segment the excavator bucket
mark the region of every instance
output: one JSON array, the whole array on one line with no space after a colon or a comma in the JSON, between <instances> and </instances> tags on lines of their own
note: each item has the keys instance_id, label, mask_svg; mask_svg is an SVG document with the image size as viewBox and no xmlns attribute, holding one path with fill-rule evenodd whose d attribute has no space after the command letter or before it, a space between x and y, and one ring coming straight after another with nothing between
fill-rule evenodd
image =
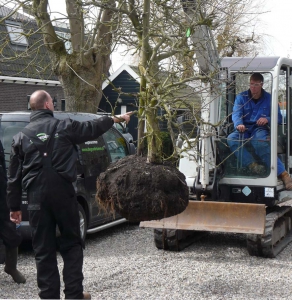
<instances>
[{"instance_id":1,"label":"excavator bucket","mask_svg":"<svg viewBox=\"0 0 292 300\"><path fill-rule=\"evenodd\" d=\"M181 213L177 215L159 220L148 221L140 222L140 227L160 228L167 229L176 229L187 230L206 231L231 232L236 233L263 234L265 229L266 210L264 204L252 204L242 203L222 202L200 201L189 201L187 208Z\"/></svg>"}]
</instances>

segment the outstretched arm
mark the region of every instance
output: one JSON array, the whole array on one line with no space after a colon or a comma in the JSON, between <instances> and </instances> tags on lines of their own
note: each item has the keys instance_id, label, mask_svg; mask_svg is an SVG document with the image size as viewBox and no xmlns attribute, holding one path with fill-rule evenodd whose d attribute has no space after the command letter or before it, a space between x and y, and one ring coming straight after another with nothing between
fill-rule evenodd
<instances>
[{"instance_id":1,"label":"outstretched arm","mask_svg":"<svg viewBox=\"0 0 292 300\"><path fill-rule=\"evenodd\" d=\"M131 111L121 115L115 116L112 117L115 123L117 123L125 121L127 124L130 120L130 117L134 112Z\"/></svg>"}]
</instances>

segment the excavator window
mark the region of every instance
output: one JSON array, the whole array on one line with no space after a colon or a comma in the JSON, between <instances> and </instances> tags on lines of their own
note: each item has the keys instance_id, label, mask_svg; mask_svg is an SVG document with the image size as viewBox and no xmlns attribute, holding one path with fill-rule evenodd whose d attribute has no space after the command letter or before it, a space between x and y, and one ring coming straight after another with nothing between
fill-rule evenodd
<instances>
[{"instance_id":1,"label":"excavator window","mask_svg":"<svg viewBox=\"0 0 292 300\"><path fill-rule=\"evenodd\" d=\"M260 174L256 174L246 165L247 157L246 152L248 151L252 157L254 162L260 165L264 165L258 154L260 148L266 149L271 147L271 142L269 139L265 140L257 139L249 139L243 134L239 134L239 138L236 142L236 147L232 151L228 139L228 138L231 133L235 131L232 121L232 113L237 110L233 109L236 96L242 93L247 94L249 90L250 79L251 73L246 73L242 72L233 74L233 81L229 84L229 88L227 96L227 103L226 107L227 113L225 124L227 124L228 129L225 136L221 136L217 143L219 162L224 165L224 176L227 177L263 177L267 177L270 173L270 168L265 168ZM271 94L272 92L272 77L271 73L262 73L264 79L264 83L263 87L265 91ZM238 110L242 114L241 118L245 118L245 114L251 114L256 113L248 103L245 107L239 106ZM262 114L270 114L269 107L262 107L263 111ZM257 125L251 123L247 125L250 127Z\"/></svg>"}]
</instances>

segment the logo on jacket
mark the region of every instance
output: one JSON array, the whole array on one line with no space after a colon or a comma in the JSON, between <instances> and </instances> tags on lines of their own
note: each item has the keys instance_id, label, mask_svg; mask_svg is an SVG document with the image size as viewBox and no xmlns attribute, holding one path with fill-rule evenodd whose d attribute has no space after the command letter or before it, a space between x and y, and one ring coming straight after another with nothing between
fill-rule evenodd
<instances>
[{"instance_id":1,"label":"logo on jacket","mask_svg":"<svg viewBox=\"0 0 292 300\"><path fill-rule=\"evenodd\" d=\"M45 142L49 137L50 136L45 133L39 133L38 135L37 133L37 137L43 142Z\"/></svg>"}]
</instances>

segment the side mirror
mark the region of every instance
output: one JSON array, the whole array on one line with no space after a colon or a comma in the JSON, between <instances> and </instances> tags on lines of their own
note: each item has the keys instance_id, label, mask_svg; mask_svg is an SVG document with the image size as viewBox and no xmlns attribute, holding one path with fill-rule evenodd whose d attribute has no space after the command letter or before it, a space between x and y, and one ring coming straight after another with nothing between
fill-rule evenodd
<instances>
[{"instance_id":1,"label":"side mirror","mask_svg":"<svg viewBox=\"0 0 292 300\"><path fill-rule=\"evenodd\" d=\"M136 148L134 144L133 143L129 143L129 151L130 155L132 155L136 154Z\"/></svg>"}]
</instances>

